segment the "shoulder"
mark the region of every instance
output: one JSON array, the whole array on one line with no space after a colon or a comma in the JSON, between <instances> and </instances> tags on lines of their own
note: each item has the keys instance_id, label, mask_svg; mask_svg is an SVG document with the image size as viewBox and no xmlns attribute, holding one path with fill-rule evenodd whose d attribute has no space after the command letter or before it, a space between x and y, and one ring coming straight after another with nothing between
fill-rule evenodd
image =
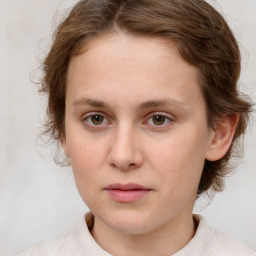
<instances>
[{"instance_id":1,"label":"shoulder","mask_svg":"<svg viewBox=\"0 0 256 256\"><path fill-rule=\"evenodd\" d=\"M46 256L60 255L64 255L62 256L69 255L73 255L71 254L72 246L71 235L67 235L48 241L42 241L37 243L33 246L27 250L17 255L18 256L35 256L35 255L39 256L43 256L48 255Z\"/></svg>"},{"instance_id":2,"label":"shoulder","mask_svg":"<svg viewBox=\"0 0 256 256\"><path fill-rule=\"evenodd\" d=\"M251 250L248 246L239 241L233 237L232 236L220 231L216 230L209 226L207 224L203 217L198 215L197 218L201 220L200 221L201 228L203 232L201 233L208 237L207 241L208 245L208 254L206 255L213 256L242 256L240 255L247 256L256 256L256 253Z\"/></svg>"},{"instance_id":3,"label":"shoulder","mask_svg":"<svg viewBox=\"0 0 256 256\"><path fill-rule=\"evenodd\" d=\"M222 256L222 255L229 256L242 256L240 255L249 256L256 256L256 253L251 250L248 246L239 241L233 237L220 231L212 229L212 238L211 251L210 255L214 255L215 256L219 255Z\"/></svg>"},{"instance_id":4,"label":"shoulder","mask_svg":"<svg viewBox=\"0 0 256 256\"><path fill-rule=\"evenodd\" d=\"M94 222L94 218L91 212L88 212L86 215L80 218L71 232L61 237L53 239L54 240L40 242L35 245L31 248L24 252L17 255L18 256L81 256L85 255L90 256L110 256L110 254L105 251L99 246L91 235L90 230Z\"/></svg>"},{"instance_id":5,"label":"shoulder","mask_svg":"<svg viewBox=\"0 0 256 256\"><path fill-rule=\"evenodd\" d=\"M77 253L73 254L76 247L75 241L78 239L82 239L84 238L79 238L87 231L84 216L77 221L77 222L74 228L68 233L62 236L53 239L48 241L40 241L30 248L19 254L16 256L46 256L44 255L51 256L55 255L53 256L59 255L63 256L80 255Z\"/></svg>"}]
</instances>

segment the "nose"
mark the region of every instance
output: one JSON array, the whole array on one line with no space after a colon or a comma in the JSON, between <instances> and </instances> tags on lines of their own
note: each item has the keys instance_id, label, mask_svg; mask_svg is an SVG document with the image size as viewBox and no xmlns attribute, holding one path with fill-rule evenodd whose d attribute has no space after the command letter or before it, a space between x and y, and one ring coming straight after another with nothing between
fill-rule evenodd
<instances>
[{"instance_id":1,"label":"nose","mask_svg":"<svg viewBox=\"0 0 256 256\"><path fill-rule=\"evenodd\" d=\"M119 169L123 171L131 170L132 169L136 169L142 165L143 161L143 157L141 149L139 143L138 139L138 135L135 130L131 127L119 127L115 132L110 142L110 149L108 157L108 161L110 165Z\"/></svg>"}]
</instances>

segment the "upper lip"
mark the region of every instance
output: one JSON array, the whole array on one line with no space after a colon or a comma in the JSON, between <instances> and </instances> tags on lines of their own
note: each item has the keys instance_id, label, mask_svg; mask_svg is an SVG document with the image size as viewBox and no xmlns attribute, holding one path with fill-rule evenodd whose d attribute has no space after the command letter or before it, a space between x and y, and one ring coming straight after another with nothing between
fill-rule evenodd
<instances>
[{"instance_id":1,"label":"upper lip","mask_svg":"<svg viewBox=\"0 0 256 256\"><path fill-rule=\"evenodd\" d=\"M132 183L123 184L117 183L113 183L115 184L111 184L108 186L104 188L107 190L115 189L118 190L151 190L150 188L146 187L143 186L138 184Z\"/></svg>"}]
</instances>

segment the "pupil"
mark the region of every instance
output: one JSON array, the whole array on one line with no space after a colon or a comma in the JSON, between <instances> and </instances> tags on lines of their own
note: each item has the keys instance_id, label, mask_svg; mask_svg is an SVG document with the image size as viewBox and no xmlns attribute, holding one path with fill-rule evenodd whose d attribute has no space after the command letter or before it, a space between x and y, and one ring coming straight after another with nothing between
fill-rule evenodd
<instances>
[{"instance_id":1,"label":"pupil","mask_svg":"<svg viewBox=\"0 0 256 256\"><path fill-rule=\"evenodd\" d=\"M103 120L103 117L99 115L96 115L92 117L92 122L95 124L101 124Z\"/></svg>"},{"instance_id":2,"label":"pupil","mask_svg":"<svg viewBox=\"0 0 256 256\"><path fill-rule=\"evenodd\" d=\"M163 124L165 120L165 117L161 116L156 116L153 118L154 124L159 125Z\"/></svg>"}]
</instances>

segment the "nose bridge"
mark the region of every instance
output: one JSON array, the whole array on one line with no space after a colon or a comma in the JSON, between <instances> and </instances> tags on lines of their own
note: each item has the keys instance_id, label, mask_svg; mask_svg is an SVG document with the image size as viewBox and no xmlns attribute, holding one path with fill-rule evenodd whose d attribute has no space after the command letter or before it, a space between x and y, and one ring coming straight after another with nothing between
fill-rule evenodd
<instances>
[{"instance_id":1,"label":"nose bridge","mask_svg":"<svg viewBox=\"0 0 256 256\"><path fill-rule=\"evenodd\" d=\"M138 144L137 137L138 139L136 128L132 125L124 122L117 125L117 126L113 135L111 143L111 147L109 155L109 160L111 164L119 168L120 169L124 170L128 169L132 167L138 167L142 162L142 157L140 149Z\"/></svg>"}]
</instances>

